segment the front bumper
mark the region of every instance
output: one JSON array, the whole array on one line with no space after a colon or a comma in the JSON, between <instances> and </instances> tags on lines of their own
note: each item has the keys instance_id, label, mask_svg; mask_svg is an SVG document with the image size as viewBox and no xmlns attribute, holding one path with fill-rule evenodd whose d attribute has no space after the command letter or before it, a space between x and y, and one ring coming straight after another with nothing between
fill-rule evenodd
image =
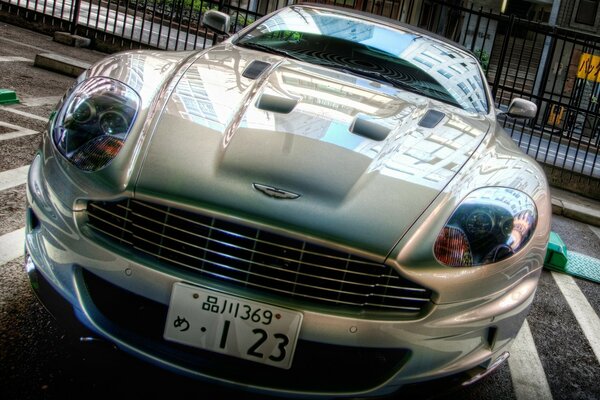
<instances>
[{"instance_id":1,"label":"front bumper","mask_svg":"<svg viewBox=\"0 0 600 400\"><path fill-rule=\"evenodd\" d=\"M79 233L73 212L60 204L41 180L40 162L33 162L29 177L28 198L30 205L26 242L29 276L37 280L38 295L45 304L59 303L51 311L74 315L89 330L135 356L170 370L186 375L266 393L316 397L337 396L385 395L398 390L421 390L420 383L435 380L445 386L464 382L492 365L505 352L522 324L533 298L540 268L522 278L506 291L491 297L460 303L434 306L426 316L416 320L386 321L333 315L303 310L304 319L294 362L291 370L282 370L165 341L162 335L172 285L183 278L164 270L159 271L110 251L87 239ZM427 383L428 390L438 386ZM48 302L53 297L64 300Z\"/></svg>"}]
</instances>

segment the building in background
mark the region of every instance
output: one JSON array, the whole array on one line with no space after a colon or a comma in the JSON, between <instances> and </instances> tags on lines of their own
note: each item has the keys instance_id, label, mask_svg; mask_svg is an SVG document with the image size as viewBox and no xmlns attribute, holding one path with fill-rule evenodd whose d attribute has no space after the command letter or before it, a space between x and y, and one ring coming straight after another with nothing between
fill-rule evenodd
<instances>
[{"instance_id":1,"label":"building in background","mask_svg":"<svg viewBox=\"0 0 600 400\"><path fill-rule=\"evenodd\" d=\"M585 32L600 34L600 0L558 0L557 3L560 3L560 9L556 23L558 26L565 27Z\"/></svg>"}]
</instances>

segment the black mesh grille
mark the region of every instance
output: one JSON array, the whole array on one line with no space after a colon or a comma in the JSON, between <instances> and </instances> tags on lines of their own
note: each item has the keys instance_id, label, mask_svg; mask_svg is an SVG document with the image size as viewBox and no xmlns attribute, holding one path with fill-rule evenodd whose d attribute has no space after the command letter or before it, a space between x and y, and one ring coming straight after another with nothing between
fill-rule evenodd
<instances>
[{"instance_id":1,"label":"black mesh grille","mask_svg":"<svg viewBox=\"0 0 600 400\"><path fill-rule=\"evenodd\" d=\"M428 305L431 295L430 291L400 276L388 266L324 247L261 230L174 208L130 199L117 202L90 202L88 206L88 225L98 233L112 239L121 245L155 258L166 264L198 273L205 278L226 281L232 284L323 304L348 306L362 309L383 310L418 314Z\"/></svg>"},{"instance_id":2,"label":"black mesh grille","mask_svg":"<svg viewBox=\"0 0 600 400\"><path fill-rule=\"evenodd\" d=\"M167 314L167 306L152 301L122 289L83 269L83 278L89 295L97 309L106 318L119 327L118 333L124 340L133 341L143 350L160 358L199 372L253 386L257 385L286 390L324 391L341 392L369 390L382 384L397 372L408 359L410 351L399 348L369 348L323 344L299 339L291 369L285 370L163 340L164 325Z\"/></svg>"}]
</instances>

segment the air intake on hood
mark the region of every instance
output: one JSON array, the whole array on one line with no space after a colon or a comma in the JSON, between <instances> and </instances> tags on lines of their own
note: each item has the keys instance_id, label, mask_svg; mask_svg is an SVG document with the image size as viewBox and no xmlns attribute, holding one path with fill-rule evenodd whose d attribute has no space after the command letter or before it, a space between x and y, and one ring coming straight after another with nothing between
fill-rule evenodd
<instances>
[{"instance_id":1,"label":"air intake on hood","mask_svg":"<svg viewBox=\"0 0 600 400\"><path fill-rule=\"evenodd\" d=\"M257 79L267 68L271 66L271 64L262 61L254 60L246 67L242 74L245 77L249 79Z\"/></svg>"},{"instance_id":2,"label":"air intake on hood","mask_svg":"<svg viewBox=\"0 0 600 400\"><path fill-rule=\"evenodd\" d=\"M294 109L298 102L298 99L284 97L263 93L258 99L256 103L256 107L263 110L284 114L288 114Z\"/></svg>"},{"instance_id":3,"label":"air intake on hood","mask_svg":"<svg viewBox=\"0 0 600 400\"><path fill-rule=\"evenodd\" d=\"M428 110L423 117L419 122L418 125L425 128L433 128L439 124L445 116L445 114L439 111L433 110Z\"/></svg>"},{"instance_id":4,"label":"air intake on hood","mask_svg":"<svg viewBox=\"0 0 600 400\"><path fill-rule=\"evenodd\" d=\"M364 118L360 116L356 116L351 125L349 129L352 133L377 141L382 141L389 135L390 129L377 123Z\"/></svg>"}]
</instances>

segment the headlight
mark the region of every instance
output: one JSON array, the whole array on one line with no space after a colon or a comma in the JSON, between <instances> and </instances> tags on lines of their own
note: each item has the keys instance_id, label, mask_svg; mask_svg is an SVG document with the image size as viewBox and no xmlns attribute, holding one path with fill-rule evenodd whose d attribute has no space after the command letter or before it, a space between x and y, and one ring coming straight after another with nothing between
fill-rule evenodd
<instances>
[{"instance_id":1,"label":"headlight","mask_svg":"<svg viewBox=\"0 0 600 400\"><path fill-rule=\"evenodd\" d=\"M140 101L138 94L132 89L122 83L109 78L97 77L85 81L76 88L64 101L57 114L52 131L53 140L59 151L72 163L84 171L95 171L109 164L121 149L138 113Z\"/></svg>"},{"instance_id":2,"label":"headlight","mask_svg":"<svg viewBox=\"0 0 600 400\"><path fill-rule=\"evenodd\" d=\"M490 187L476 190L467 196L458 206L438 236L434 246L435 257L443 264L454 267L468 267L488 264L500 261L510 256L523 248L533 235L537 221L537 211L533 200L527 195L514 189L497 187Z\"/></svg>"}]
</instances>

